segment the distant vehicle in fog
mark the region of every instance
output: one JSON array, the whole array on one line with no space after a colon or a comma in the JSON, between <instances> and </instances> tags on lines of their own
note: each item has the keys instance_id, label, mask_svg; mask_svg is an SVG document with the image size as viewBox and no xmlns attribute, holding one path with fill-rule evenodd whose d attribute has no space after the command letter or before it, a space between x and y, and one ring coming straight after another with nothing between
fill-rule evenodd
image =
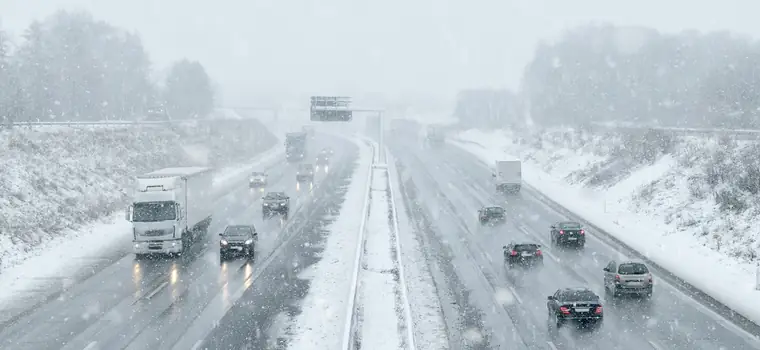
<instances>
[{"instance_id":1,"label":"distant vehicle in fog","mask_svg":"<svg viewBox=\"0 0 760 350\"><path fill-rule=\"evenodd\" d=\"M266 218L274 214L280 214L286 217L288 216L290 207L289 206L290 197L283 192L268 192L262 199L262 213L265 219Z\"/></svg>"},{"instance_id":2,"label":"distant vehicle in fog","mask_svg":"<svg viewBox=\"0 0 760 350\"><path fill-rule=\"evenodd\" d=\"M491 206L479 209L478 214L478 218L481 225L488 225L501 224L505 223L506 219L506 212L504 208L497 206Z\"/></svg>"},{"instance_id":3,"label":"distant vehicle in fog","mask_svg":"<svg viewBox=\"0 0 760 350\"><path fill-rule=\"evenodd\" d=\"M250 177L249 180L249 187L252 188L259 188L267 186L268 182L268 177L266 173L262 172L253 172Z\"/></svg>"},{"instance_id":4,"label":"distant vehicle in fog","mask_svg":"<svg viewBox=\"0 0 760 350\"><path fill-rule=\"evenodd\" d=\"M314 177L315 170L314 165L306 163L301 163L303 164L299 164L296 176L296 180L299 182L308 181L313 181Z\"/></svg>"},{"instance_id":5,"label":"distant vehicle in fog","mask_svg":"<svg viewBox=\"0 0 760 350\"><path fill-rule=\"evenodd\" d=\"M495 164L492 176L494 179L497 193L501 193L512 194L520 192L522 183L521 172L521 161L517 160L508 160L506 161L496 161Z\"/></svg>"}]
</instances>

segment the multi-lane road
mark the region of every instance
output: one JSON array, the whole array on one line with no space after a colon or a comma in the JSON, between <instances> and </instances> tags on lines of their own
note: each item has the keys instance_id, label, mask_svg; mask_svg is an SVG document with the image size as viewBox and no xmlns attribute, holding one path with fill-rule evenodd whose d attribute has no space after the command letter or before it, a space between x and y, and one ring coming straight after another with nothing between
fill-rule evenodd
<instances>
[{"instance_id":1,"label":"multi-lane road","mask_svg":"<svg viewBox=\"0 0 760 350\"><path fill-rule=\"evenodd\" d=\"M352 142L318 134L314 150L328 146L336 151L328 173L320 172L312 186L296 186L294 166L284 161L268 170L271 191L285 191L291 195L292 213L288 220L261 220L260 192L250 191L245 183L218 201L209 234L182 257L136 260L125 245L108 263L95 265L87 277L67 283L64 290L46 290L47 299L19 311L19 305L0 305L5 320L0 326L0 349L257 349L286 348L288 319L298 313L299 302L308 291L309 281L298 278L298 273L318 261L329 218L338 214L359 151ZM561 287L588 286L606 299L602 286L602 269L610 259L627 259L623 250L591 237L583 251L557 249L548 244L548 227L551 222L567 219L536 199L528 189L513 197L495 196L487 167L460 149L447 145L436 148L423 147L415 138L397 134L386 139L398 169L397 180L406 211L414 225L401 234L415 235L422 243L442 307L450 349L710 349L760 349L759 340L655 276L655 293L651 301L625 300L615 303L605 300L605 324L599 331L587 332L567 328L553 335L547 326L546 297ZM217 233L230 223L254 223L261 234L256 259L219 260ZM512 241L530 241L543 244L545 267L536 271L515 272L504 269L501 247ZM499 204L508 209L509 219L504 227L482 228L475 217L480 206Z\"/></svg>"},{"instance_id":2,"label":"multi-lane road","mask_svg":"<svg viewBox=\"0 0 760 350\"><path fill-rule=\"evenodd\" d=\"M137 260L126 245L118 257L85 279L72 282L65 290L49 291L51 298L9 318L0 329L0 348L17 350L62 349L190 349L194 348L221 349L265 349L278 342L269 335L279 333L277 320L294 311L308 286L295 275L318 260L319 242L325 238L321 228L325 223L326 212L334 213L343 201L344 187L352 172L358 150L352 143L332 137L319 137L313 146L316 150L328 146L336 151L329 172L319 171L312 186L295 184L295 166L284 161L268 171L271 191L283 191L291 195L291 214L287 221L277 218L262 221L260 196L264 193L250 190L245 183L217 202L209 234L182 257ZM217 235L228 224L256 224L260 235L256 259L220 260ZM17 309L14 305L1 305L3 312Z\"/></svg>"},{"instance_id":3,"label":"multi-lane road","mask_svg":"<svg viewBox=\"0 0 760 350\"><path fill-rule=\"evenodd\" d=\"M655 275L655 293L650 302L639 300L623 300L614 304L607 299L603 329L594 332L576 331L570 328L551 335L548 326L547 297L559 288L587 286L605 299L602 269L611 260L629 259L620 250L591 237L583 251L554 249L550 244L548 228L552 222L569 219L542 204L528 189L515 196L498 196L494 194L490 170L473 156L454 146L444 145L437 148L422 147L415 138L399 136L388 140L392 153L396 155L402 188L417 225L417 230L437 261L428 261L441 271L437 276L440 295L459 307L450 309L446 316L452 348L493 349L656 349L759 349L760 341L664 282ZM545 265L541 270L520 272L507 271L503 265L502 247L511 241L524 241L542 244L545 255ZM492 204L504 206L508 212L508 223L501 228L481 228L476 218L477 209ZM447 290L441 291L439 286L447 286Z\"/></svg>"}]
</instances>

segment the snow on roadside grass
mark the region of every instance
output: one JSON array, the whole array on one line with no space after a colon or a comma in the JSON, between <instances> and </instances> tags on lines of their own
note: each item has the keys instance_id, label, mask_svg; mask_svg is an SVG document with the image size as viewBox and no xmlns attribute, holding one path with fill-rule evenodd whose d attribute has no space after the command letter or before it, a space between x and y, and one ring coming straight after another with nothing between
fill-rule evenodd
<instances>
[{"instance_id":1,"label":"snow on roadside grass","mask_svg":"<svg viewBox=\"0 0 760 350\"><path fill-rule=\"evenodd\" d=\"M760 292L755 290L755 265L731 258L701 243L693 231L681 229L676 222L667 223L654 212L644 215L629 211L635 200L635 189L667 174L676 164L670 156L660 158L651 165L638 168L603 191L595 191L590 188L568 183L565 176L552 175L543 170L545 164L523 160L523 181L559 204L606 231L658 264L756 323L760 323L760 303L746 302L760 297ZM533 152L528 149L516 149L512 139L503 133L468 132L449 142L479 157L489 165L498 159ZM654 204L660 212L677 210L684 211L682 193L688 186L672 179L658 188L661 193ZM582 163L582 155L578 155L574 161ZM715 208L703 208L704 213Z\"/></svg>"},{"instance_id":2,"label":"snow on roadside grass","mask_svg":"<svg viewBox=\"0 0 760 350\"><path fill-rule=\"evenodd\" d=\"M18 259L22 261L16 265L5 268L0 275L0 304L4 304L23 295L25 291L34 290L50 279L62 280L64 289L69 280L72 284L82 272L82 268L92 266L94 262L118 258L131 249L131 224L125 220L125 213L121 211L78 228L66 230L59 235L41 244ZM268 168L275 165L278 159L271 156L269 151L241 166L232 166L218 170L215 175L214 182L219 199L227 194L235 185L239 186L248 177L240 178L239 173L247 173L254 169ZM0 322L5 320L0 316Z\"/></svg>"},{"instance_id":3,"label":"snow on roadside grass","mask_svg":"<svg viewBox=\"0 0 760 350\"><path fill-rule=\"evenodd\" d=\"M368 177L372 160L372 151L369 146L357 143L360 148L359 158L338 217L327 229L330 233L327 238L321 260L302 272L300 277L311 280L309 290L301 305L301 311L292 322L289 348L301 350L312 349L341 349L346 313L349 302L348 298L351 287L359 237L359 228L365 214L362 210L366 195Z\"/></svg>"},{"instance_id":4,"label":"snow on roadside grass","mask_svg":"<svg viewBox=\"0 0 760 350\"><path fill-rule=\"evenodd\" d=\"M393 238L389 221L389 212L387 186L387 176L384 169L374 169L371 188L370 210L365 233L366 237L365 248L359 282L359 304L360 310L359 343L372 349L398 349L403 348L399 332L405 325L403 321L403 314L396 314L404 309L402 305L397 306L397 301L400 297L395 275L398 271L393 258L395 250L392 245Z\"/></svg>"},{"instance_id":5,"label":"snow on roadside grass","mask_svg":"<svg viewBox=\"0 0 760 350\"><path fill-rule=\"evenodd\" d=\"M401 248L401 262L404 268L406 283L408 289L415 340L416 350L442 350L449 349L447 332L440 302L434 281L416 232L410 221L398 184L398 175L393 157L389 155L388 160L390 179L398 217L398 236Z\"/></svg>"},{"instance_id":6,"label":"snow on roadside grass","mask_svg":"<svg viewBox=\"0 0 760 350\"><path fill-rule=\"evenodd\" d=\"M204 128L174 129L140 128L109 130L82 130L74 132L42 133L33 131L9 130L0 132L0 160L4 164L0 171L0 191L7 195L0 197L0 254L3 267L13 266L34 255L45 245L58 237L65 237L70 231L109 216L125 207L135 174L168 166L207 165L220 166L226 163L248 160L255 154L271 147L275 140L259 123L245 120L245 125L226 122ZM189 140L198 149L201 144L213 155L211 164L198 164L183 148ZM248 140L232 146L219 135Z\"/></svg>"}]
</instances>

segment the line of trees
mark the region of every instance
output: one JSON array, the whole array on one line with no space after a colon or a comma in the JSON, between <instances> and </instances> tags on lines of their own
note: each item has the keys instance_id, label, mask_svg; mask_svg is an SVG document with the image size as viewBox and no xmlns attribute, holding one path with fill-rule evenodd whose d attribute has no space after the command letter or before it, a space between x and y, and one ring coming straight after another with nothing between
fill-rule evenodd
<instances>
[{"instance_id":1,"label":"line of trees","mask_svg":"<svg viewBox=\"0 0 760 350\"><path fill-rule=\"evenodd\" d=\"M202 117L213 111L214 97L210 79L202 65L184 59L173 64L163 88L151 81L151 63L138 35L96 20L89 13L60 11L41 21L35 21L25 30L21 38L15 40L0 28L0 117L3 122L70 120L138 119L148 116L163 118L185 118Z\"/></svg>"},{"instance_id":2,"label":"line of trees","mask_svg":"<svg viewBox=\"0 0 760 350\"><path fill-rule=\"evenodd\" d=\"M556 43L539 43L533 59L525 69L518 100L527 107L534 122L544 125L567 124L572 125L609 121L702 127L760 128L760 43L728 32L702 33L688 30L678 34L664 34L652 29L616 26L603 24L584 26L569 30Z\"/></svg>"}]
</instances>

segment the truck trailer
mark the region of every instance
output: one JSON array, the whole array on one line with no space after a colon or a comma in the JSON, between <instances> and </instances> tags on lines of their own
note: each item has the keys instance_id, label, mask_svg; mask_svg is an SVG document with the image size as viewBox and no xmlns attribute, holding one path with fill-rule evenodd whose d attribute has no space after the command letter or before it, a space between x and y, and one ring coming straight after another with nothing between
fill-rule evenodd
<instances>
[{"instance_id":1,"label":"truck trailer","mask_svg":"<svg viewBox=\"0 0 760 350\"><path fill-rule=\"evenodd\" d=\"M304 132L294 132L286 134L285 146L286 150L286 157L289 162L298 162L303 160L306 156L306 152L307 134Z\"/></svg>"},{"instance_id":2,"label":"truck trailer","mask_svg":"<svg viewBox=\"0 0 760 350\"><path fill-rule=\"evenodd\" d=\"M500 193L516 193L520 192L522 183L521 176L521 162L518 160L511 160L507 161L495 161L495 168L493 174L496 184L496 190Z\"/></svg>"},{"instance_id":3,"label":"truck trailer","mask_svg":"<svg viewBox=\"0 0 760 350\"><path fill-rule=\"evenodd\" d=\"M182 254L198 238L206 234L212 219L212 202L213 171L209 168L199 167L178 167L161 169L136 177L136 188L133 200L127 211L127 220L131 222L133 227L133 251L138 257L147 254L159 253L164 254Z\"/></svg>"}]
</instances>

